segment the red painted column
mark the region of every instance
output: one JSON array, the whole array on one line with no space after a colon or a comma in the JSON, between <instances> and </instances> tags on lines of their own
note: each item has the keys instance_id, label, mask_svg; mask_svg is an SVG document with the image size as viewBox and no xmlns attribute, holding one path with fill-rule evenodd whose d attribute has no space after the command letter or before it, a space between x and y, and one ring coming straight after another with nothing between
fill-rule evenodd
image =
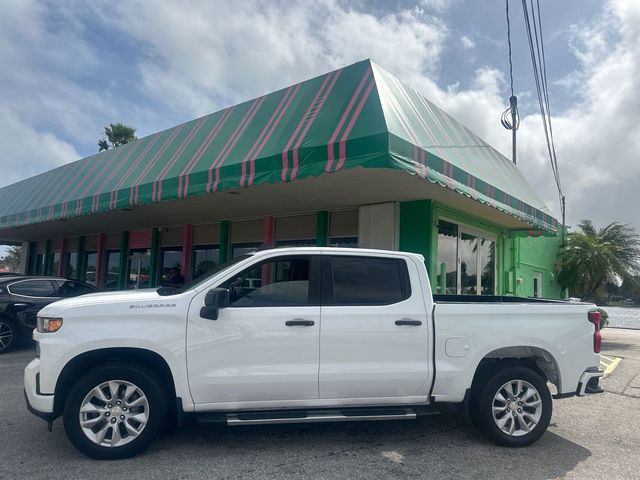
<instances>
[{"instance_id":1,"label":"red painted column","mask_svg":"<svg viewBox=\"0 0 640 480\"><path fill-rule=\"evenodd\" d=\"M106 243L107 238L106 234L99 234L98 239L97 257L96 276L96 284L98 288L103 288L103 283L105 271L105 265L106 257L105 259Z\"/></svg>"},{"instance_id":2,"label":"red painted column","mask_svg":"<svg viewBox=\"0 0 640 480\"><path fill-rule=\"evenodd\" d=\"M61 241L60 258L58 270L57 275L61 277L65 276L67 265L67 260L66 256L68 247L68 239L64 236Z\"/></svg>"},{"instance_id":3,"label":"red painted column","mask_svg":"<svg viewBox=\"0 0 640 480\"><path fill-rule=\"evenodd\" d=\"M275 217L271 216L264 217L263 243L266 245L275 246Z\"/></svg>"},{"instance_id":4,"label":"red painted column","mask_svg":"<svg viewBox=\"0 0 640 480\"><path fill-rule=\"evenodd\" d=\"M193 224L188 224L184 225L183 232L183 241L182 264L182 273L186 281L191 281L191 266L193 243Z\"/></svg>"}]
</instances>

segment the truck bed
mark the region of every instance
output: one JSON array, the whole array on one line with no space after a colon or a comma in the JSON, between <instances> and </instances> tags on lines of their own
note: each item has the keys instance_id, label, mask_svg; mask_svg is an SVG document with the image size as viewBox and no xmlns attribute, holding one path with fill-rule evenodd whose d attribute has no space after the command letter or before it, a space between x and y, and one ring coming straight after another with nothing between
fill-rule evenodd
<instances>
[{"instance_id":1,"label":"truck bed","mask_svg":"<svg viewBox=\"0 0 640 480\"><path fill-rule=\"evenodd\" d=\"M571 302L564 300L551 299L527 297L508 296L496 295L463 295L441 294L434 294L433 297L435 303L527 303L558 304L579 304L579 302Z\"/></svg>"}]
</instances>

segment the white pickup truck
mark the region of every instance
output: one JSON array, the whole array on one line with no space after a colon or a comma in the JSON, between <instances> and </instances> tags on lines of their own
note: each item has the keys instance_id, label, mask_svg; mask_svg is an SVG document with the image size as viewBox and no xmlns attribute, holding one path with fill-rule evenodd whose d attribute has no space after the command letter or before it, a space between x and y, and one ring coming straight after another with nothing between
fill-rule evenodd
<instances>
[{"instance_id":1,"label":"white pickup truck","mask_svg":"<svg viewBox=\"0 0 640 480\"><path fill-rule=\"evenodd\" d=\"M551 383L556 398L600 392L599 352L600 348L599 313L589 304L502 297L433 296L423 257L410 253L357 249L315 248L266 249L234 259L206 278L177 289L166 288L86 295L53 303L40 311L34 338L38 343L36 358L25 368L25 395L29 409L50 424L62 414L68 438L82 452L96 458L124 458L143 450L161 430L166 419L197 418L202 421L221 421L231 425L304 422L403 419L432 413L440 402L465 404L475 425L493 442L507 446L525 446L537 440L547 430L552 412Z\"/></svg>"}]
</instances>

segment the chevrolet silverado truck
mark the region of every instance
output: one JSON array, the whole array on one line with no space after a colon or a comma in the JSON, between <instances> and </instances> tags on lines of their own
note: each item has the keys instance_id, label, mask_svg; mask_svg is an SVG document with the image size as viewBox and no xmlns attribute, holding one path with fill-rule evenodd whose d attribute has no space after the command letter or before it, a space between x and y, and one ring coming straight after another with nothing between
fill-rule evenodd
<instances>
[{"instance_id":1,"label":"chevrolet silverado truck","mask_svg":"<svg viewBox=\"0 0 640 480\"><path fill-rule=\"evenodd\" d=\"M541 437L548 427L552 413L552 393L557 398L603 391L599 384L600 316L592 304L508 297L433 296L422 255L389 251L316 247L263 250L234 259L204 278L181 287L92 294L53 303L40 311L33 336L37 343L36 357L25 368L25 393L28 409L49 423L62 416L67 436L76 448L90 457L105 459L129 457L141 451L160 433L167 419L181 424L188 418L234 425L339 421L407 419L434 413L442 402L465 405L476 427L495 444L514 447L529 445Z\"/></svg>"}]
</instances>

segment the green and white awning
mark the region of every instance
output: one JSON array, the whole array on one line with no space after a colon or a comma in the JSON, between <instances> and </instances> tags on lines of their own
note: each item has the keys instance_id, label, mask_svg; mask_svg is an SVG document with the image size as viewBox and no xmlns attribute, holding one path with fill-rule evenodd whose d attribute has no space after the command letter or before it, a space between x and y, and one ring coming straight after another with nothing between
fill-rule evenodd
<instances>
[{"instance_id":1,"label":"green and white awning","mask_svg":"<svg viewBox=\"0 0 640 480\"><path fill-rule=\"evenodd\" d=\"M556 232L557 223L516 166L461 124L398 79L370 61L366 60L146 137L117 148L88 157L0 189L0 230L118 209L136 208L155 203L268 183L290 182L357 167L401 170L489 205L520 219L537 229Z\"/></svg>"}]
</instances>

